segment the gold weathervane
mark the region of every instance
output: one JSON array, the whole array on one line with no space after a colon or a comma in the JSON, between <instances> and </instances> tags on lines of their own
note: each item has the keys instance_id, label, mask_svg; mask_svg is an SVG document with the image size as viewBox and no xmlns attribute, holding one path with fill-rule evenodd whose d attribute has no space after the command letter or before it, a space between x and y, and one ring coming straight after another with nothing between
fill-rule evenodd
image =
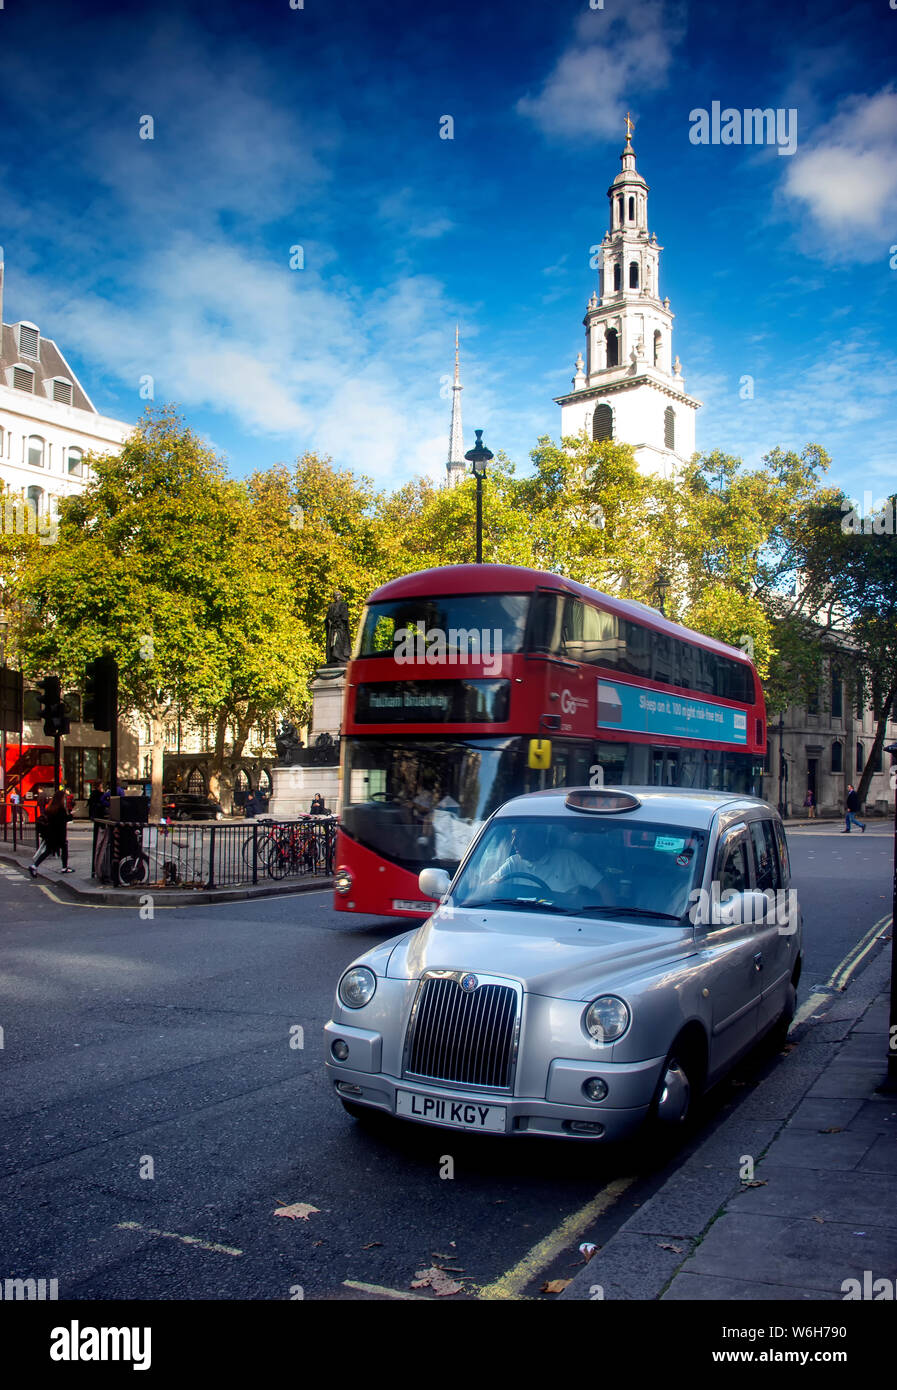
<instances>
[{"instance_id":1,"label":"gold weathervane","mask_svg":"<svg viewBox=\"0 0 897 1390\"><path fill-rule=\"evenodd\" d=\"M626 134L627 142L631 141L631 134L635 124L631 117L629 112L626 113Z\"/></svg>"}]
</instances>

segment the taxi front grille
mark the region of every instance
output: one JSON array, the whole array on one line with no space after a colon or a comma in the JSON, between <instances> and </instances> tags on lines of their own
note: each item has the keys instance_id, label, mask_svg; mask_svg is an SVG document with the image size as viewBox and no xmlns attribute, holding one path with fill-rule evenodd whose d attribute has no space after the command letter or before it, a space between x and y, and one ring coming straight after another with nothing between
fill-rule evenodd
<instances>
[{"instance_id":1,"label":"taxi front grille","mask_svg":"<svg viewBox=\"0 0 897 1390\"><path fill-rule=\"evenodd\" d=\"M415 1012L412 1017L405 1075L463 1085L501 1089L510 1088L518 1007L517 991L511 986L484 983L471 993L464 992L455 978L426 978L422 983Z\"/></svg>"}]
</instances>

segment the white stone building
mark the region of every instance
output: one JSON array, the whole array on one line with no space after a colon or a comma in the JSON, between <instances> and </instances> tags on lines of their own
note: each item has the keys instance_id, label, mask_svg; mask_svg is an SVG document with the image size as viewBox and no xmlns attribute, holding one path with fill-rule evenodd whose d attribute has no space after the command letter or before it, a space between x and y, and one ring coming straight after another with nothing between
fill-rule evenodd
<instances>
[{"instance_id":1,"label":"white stone building","mask_svg":"<svg viewBox=\"0 0 897 1390\"><path fill-rule=\"evenodd\" d=\"M610 226L599 246L594 247L600 284L589 300L583 322L586 336L585 355L578 354L572 392L556 399L562 410L561 434L631 443L641 471L672 478L680 465L690 459L695 449L695 413L702 403L686 393L679 357L673 357L670 300L660 298L660 246L648 227L648 186L637 169L627 120L627 138L621 157L622 169L609 188Z\"/></svg>"},{"instance_id":2,"label":"white stone building","mask_svg":"<svg viewBox=\"0 0 897 1390\"><path fill-rule=\"evenodd\" d=\"M88 477L84 459L88 451L107 452L119 449L134 426L99 414L54 340L43 336L37 324L26 320L13 324L3 323L3 254L0 248L0 447L0 482L16 493L22 493L39 514L52 508L53 499L81 491Z\"/></svg>"}]
</instances>

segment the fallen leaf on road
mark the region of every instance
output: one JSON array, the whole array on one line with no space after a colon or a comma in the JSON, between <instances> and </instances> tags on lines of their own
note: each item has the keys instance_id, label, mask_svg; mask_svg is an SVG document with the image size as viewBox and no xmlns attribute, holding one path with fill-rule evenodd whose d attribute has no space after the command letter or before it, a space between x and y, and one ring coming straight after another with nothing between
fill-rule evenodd
<instances>
[{"instance_id":1,"label":"fallen leaf on road","mask_svg":"<svg viewBox=\"0 0 897 1390\"><path fill-rule=\"evenodd\" d=\"M308 1220L310 1214L320 1211L311 1204L300 1202L279 1207L273 1214L280 1217L286 1217L293 1220L297 1219Z\"/></svg>"},{"instance_id":2,"label":"fallen leaf on road","mask_svg":"<svg viewBox=\"0 0 897 1390\"><path fill-rule=\"evenodd\" d=\"M364 1251L378 1246L382 1246L382 1242L377 1241L373 1241L361 1247Z\"/></svg>"},{"instance_id":3,"label":"fallen leaf on road","mask_svg":"<svg viewBox=\"0 0 897 1390\"><path fill-rule=\"evenodd\" d=\"M541 1288L540 1292L552 1294L559 1294L573 1281L569 1279L555 1279L545 1283Z\"/></svg>"},{"instance_id":4,"label":"fallen leaf on road","mask_svg":"<svg viewBox=\"0 0 897 1390\"><path fill-rule=\"evenodd\" d=\"M818 1216L813 1216L813 1220L820 1224L825 1224L824 1220L825 1219L817 1215Z\"/></svg>"},{"instance_id":5,"label":"fallen leaf on road","mask_svg":"<svg viewBox=\"0 0 897 1390\"><path fill-rule=\"evenodd\" d=\"M666 1243L659 1243L659 1248L677 1253L684 1253L684 1247Z\"/></svg>"},{"instance_id":6,"label":"fallen leaf on road","mask_svg":"<svg viewBox=\"0 0 897 1390\"><path fill-rule=\"evenodd\" d=\"M824 1129L817 1131L822 1134L831 1134L836 1133L843 1132L843 1127L839 1127L835 1126Z\"/></svg>"},{"instance_id":7,"label":"fallen leaf on road","mask_svg":"<svg viewBox=\"0 0 897 1390\"><path fill-rule=\"evenodd\" d=\"M416 1272L414 1279L411 1283L410 1288L420 1288L431 1287L437 1296L450 1296L462 1290L462 1285L448 1277L444 1272L437 1267L431 1267Z\"/></svg>"},{"instance_id":8,"label":"fallen leaf on road","mask_svg":"<svg viewBox=\"0 0 897 1390\"><path fill-rule=\"evenodd\" d=\"M596 1244L589 1242L583 1242L578 1247L579 1251L584 1257L584 1263L588 1263L597 1252L598 1248Z\"/></svg>"},{"instance_id":9,"label":"fallen leaf on road","mask_svg":"<svg viewBox=\"0 0 897 1390\"><path fill-rule=\"evenodd\" d=\"M742 1180L742 1186L746 1188L754 1188L766 1185L768 1185L768 1180L759 1180L755 1179L753 1180Z\"/></svg>"}]
</instances>

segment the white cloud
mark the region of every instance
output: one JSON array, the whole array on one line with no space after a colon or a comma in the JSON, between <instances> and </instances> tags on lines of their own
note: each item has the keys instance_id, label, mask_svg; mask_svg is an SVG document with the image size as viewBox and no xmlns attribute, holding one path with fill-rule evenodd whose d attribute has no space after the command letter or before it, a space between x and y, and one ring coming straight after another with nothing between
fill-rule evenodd
<instances>
[{"instance_id":1,"label":"white cloud","mask_svg":"<svg viewBox=\"0 0 897 1390\"><path fill-rule=\"evenodd\" d=\"M532 120L547 135L567 137L590 136L603 138L622 135L623 115L635 96L663 88L668 79L674 49L683 29L677 15L660 0L648 0L637 6L629 6L616 13L602 10L586 11L576 22L573 40L560 57L537 95L524 95L516 104L518 113Z\"/></svg>"},{"instance_id":2,"label":"white cloud","mask_svg":"<svg viewBox=\"0 0 897 1390\"><path fill-rule=\"evenodd\" d=\"M873 95L854 95L844 101L832 119L818 130L807 144L803 143L785 171L784 196L790 203L789 211L793 216L795 202L801 205L801 215L809 214L809 221L801 221L802 238L810 234L817 251L828 259L839 259L847 255L869 261L884 256L897 222L897 91L891 86Z\"/></svg>"}]
</instances>

